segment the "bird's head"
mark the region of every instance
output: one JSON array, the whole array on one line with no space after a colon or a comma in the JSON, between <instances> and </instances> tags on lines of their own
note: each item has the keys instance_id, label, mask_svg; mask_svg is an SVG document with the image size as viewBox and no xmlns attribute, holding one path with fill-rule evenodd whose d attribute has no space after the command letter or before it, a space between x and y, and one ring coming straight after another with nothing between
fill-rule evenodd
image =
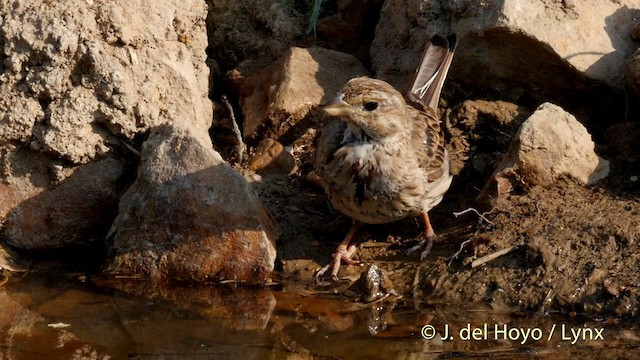
<instances>
[{"instance_id":1,"label":"bird's head","mask_svg":"<svg viewBox=\"0 0 640 360\"><path fill-rule=\"evenodd\" d=\"M383 81L366 77L358 77L350 80L332 101L324 107L325 112L332 116L340 117L345 120L354 134L363 134L373 139L380 140L392 136L409 129L406 111L406 103L401 93L387 83Z\"/></svg>"}]
</instances>

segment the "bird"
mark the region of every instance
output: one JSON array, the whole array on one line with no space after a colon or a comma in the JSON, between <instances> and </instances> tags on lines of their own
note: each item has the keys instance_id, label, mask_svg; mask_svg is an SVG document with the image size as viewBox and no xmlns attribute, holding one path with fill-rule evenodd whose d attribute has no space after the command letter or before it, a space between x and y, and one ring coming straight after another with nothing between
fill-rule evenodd
<instances>
[{"instance_id":1,"label":"bird","mask_svg":"<svg viewBox=\"0 0 640 360\"><path fill-rule=\"evenodd\" d=\"M333 100L322 108L331 120L322 130L316 147L315 170L332 206L354 220L352 226L338 247L331 262L316 273L316 279L321 279L330 268L332 280L336 280L342 263L350 265L359 263L352 259L357 247L350 242L362 224L385 224L409 217L422 217L424 224L424 233L418 244L406 251L410 254L422 248L421 259L425 259L430 251L436 236L427 213L441 202L453 179L449 171L449 161L442 128L437 113L437 108L441 90L451 64L457 43L456 34L446 36L436 35L431 38L425 50L409 91L404 95L387 82L369 77L357 77L348 81Z\"/></svg>"}]
</instances>

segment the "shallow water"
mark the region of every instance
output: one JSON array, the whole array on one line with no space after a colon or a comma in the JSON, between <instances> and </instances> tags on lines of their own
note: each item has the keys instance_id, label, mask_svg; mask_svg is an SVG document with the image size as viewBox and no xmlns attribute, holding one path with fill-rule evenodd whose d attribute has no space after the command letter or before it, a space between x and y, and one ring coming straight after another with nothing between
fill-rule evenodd
<instances>
[{"instance_id":1,"label":"shallow water","mask_svg":"<svg viewBox=\"0 0 640 360\"><path fill-rule=\"evenodd\" d=\"M597 319L561 318L548 315L516 315L484 305L471 306L427 305L401 299L364 305L334 296L277 290L240 288L229 286L154 288L142 280L116 284L119 290L104 290L87 281L44 274L30 274L24 278L13 278L0 289L0 359L317 359L409 359L454 358L568 358L572 357L627 358L640 351L640 328L634 323ZM433 339L424 339L420 330L429 325L437 331ZM449 334L448 339L441 339L446 329ZM423 330L429 336L431 328Z\"/></svg>"}]
</instances>

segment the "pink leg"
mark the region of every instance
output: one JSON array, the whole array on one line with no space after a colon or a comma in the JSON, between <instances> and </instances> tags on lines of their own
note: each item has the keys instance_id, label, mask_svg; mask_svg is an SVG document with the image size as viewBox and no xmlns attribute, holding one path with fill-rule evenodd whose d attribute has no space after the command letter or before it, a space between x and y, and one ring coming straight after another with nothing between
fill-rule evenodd
<instances>
[{"instance_id":1,"label":"pink leg","mask_svg":"<svg viewBox=\"0 0 640 360\"><path fill-rule=\"evenodd\" d=\"M317 280L321 278L327 270L331 267L332 270L331 275L333 280L337 280L337 277L341 263L343 262L348 265L358 264L359 262L350 258L356 251L356 245L350 245L350 242L357 231L361 227L362 223L358 221L354 221L352 226L342 241L338 246L332 262L321 269L316 275Z\"/></svg>"},{"instance_id":2,"label":"pink leg","mask_svg":"<svg viewBox=\"0 0 640 360\"><path fill-rule=\"evenodd\" d=\"M424 249L421 253L421 259L423 260L427 257L431 250L436 235L431 225L429 217L427 212L423 212L422 216L424 223L424 235L425 239L421 240L420 243L406 250L407 255L413 254L415 252L420 249Z\"/></svg>"},{"instance_id":3,"label":"pink leg","mask_svg":"<svg viewBox=\"0 0 640 360\"><path fill-rule=\"evenodd\" d=\"M427 257L430 252L433 245L434 239L437 237L431 225L429 217L427 212L423 212L423 217L425 228L426 244L424 245L424 249L421 254L421 260L423 260Z\"/></svg>"}]
</instances>

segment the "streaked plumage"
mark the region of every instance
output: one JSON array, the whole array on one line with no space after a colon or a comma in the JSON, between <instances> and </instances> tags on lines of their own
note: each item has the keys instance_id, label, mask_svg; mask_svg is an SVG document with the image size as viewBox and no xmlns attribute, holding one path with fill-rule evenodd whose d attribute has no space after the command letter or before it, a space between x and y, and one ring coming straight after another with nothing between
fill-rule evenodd
<instances>
[{"instance_id":1,"label":"streaked plumage","mask_svg":"<svg viewBox=\"0 0 640 360\"><path fill-rule=\"evenodd\" d=\"M440 202L452 181L442 130L436 112L439 95L455 49L456 40L453 34L448 39L435 35L426 50L412 86L405 99L400 92L384 81L363 77L353 79L348 82L333 101L324 108L327 113L338 118L326 126L319 139L316 156L316 171L323 181L325 190L333 206L355 220L354 225L339 247L333 263L332 276L336 276L341 262L352 263L350 257L356 249L347 245L361 222L373 224L386 223L412 216L423 216L425 220L425 234L428 241L435 237L426 213Z\"/></svg>"}]
</instances>

